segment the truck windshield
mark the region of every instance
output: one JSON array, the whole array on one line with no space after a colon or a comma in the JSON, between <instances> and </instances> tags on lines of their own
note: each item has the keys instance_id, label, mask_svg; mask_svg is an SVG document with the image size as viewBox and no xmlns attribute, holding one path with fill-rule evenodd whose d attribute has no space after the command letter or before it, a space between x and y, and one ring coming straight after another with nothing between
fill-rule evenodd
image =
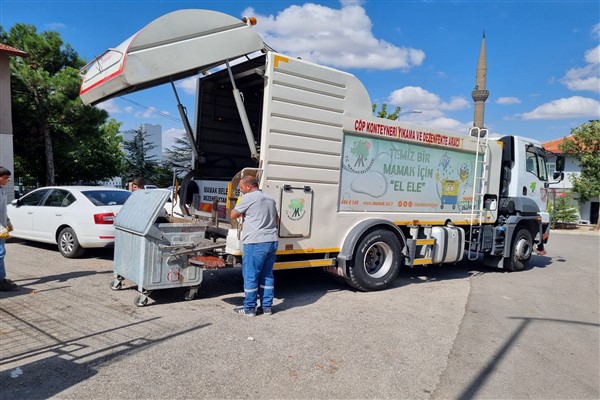
<instances>
[{"instance_id":1,"label":"truck windshield","mask_svg":"<svg viewBox=\"0 0 600 400\"><path fill-rule=\"evenodd\" d=\"M528 146L526 150L526 171L532 173L538 177L541 181L547 181L548 177L545 158L541 156L536 148L532 146Z\"/></svg>"}]
</instances>

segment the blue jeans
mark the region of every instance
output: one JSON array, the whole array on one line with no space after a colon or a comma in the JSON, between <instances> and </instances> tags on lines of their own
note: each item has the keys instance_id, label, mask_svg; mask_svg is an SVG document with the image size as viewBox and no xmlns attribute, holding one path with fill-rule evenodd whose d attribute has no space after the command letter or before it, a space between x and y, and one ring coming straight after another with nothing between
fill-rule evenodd
<instances>
[{"instance_id":1,"label":"blue jeans","mask_svg":"<svg viewBox=\"0 0 600 400\"><path fill-rule=\"evenodd\" d=\"M274 294L274 286L273 267L275 259L277 247L277 241L272 242L245 244L243 246L243 255L242 270L244 281L244 290L245 294L244 307L247 310L254 310L257 306L257 298L260 298L262 307L271 307L273 302Z\"/></svg>"},{"instance_id":2,"label":"blue jeans","mask_svg":"<svg viewBox=\"0 0 600 400\"><path fill-rule=\"evenodd\" d=\"M0 239L0 280L1 280L6 278L6 272L4 260L6 252L5 245L5 239Z\"/></svg>"}]
</instances>

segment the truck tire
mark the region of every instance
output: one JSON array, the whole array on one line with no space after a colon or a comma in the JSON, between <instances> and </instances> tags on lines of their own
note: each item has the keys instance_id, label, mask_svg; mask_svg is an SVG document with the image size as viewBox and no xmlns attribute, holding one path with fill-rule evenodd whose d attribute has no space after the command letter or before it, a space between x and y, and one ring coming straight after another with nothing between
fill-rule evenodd
<instances>
[{"instance_id":1,"label":"truck tire","mask_svg":"<svg viewBox=\"0 0 600 400\"><path fill-rule=\"evenodd\" d=\"M352 287L362 291L372 291L384 289L388 287L399 271L401 258L401 244L396 235L390 231L385 229L378 229L369 232L361 238L354 252L353 259L349 266L347 281Z\"/></svg>"},{"instance_id":2,"label":"truck tire","mask_svg":"<svg viewBox=\"0 0 600 400\"><path fill-rule=\"evenodd\" d=\"M59 233L58 240L58 247L61 254L66 258L75 258L79 257L83 255L86 250L80 245L76 235L72 228L66 227Z\"/></svg>"},{"instance_id":3,"label":"truck tire","mask_svg":"<svg viewBox=\"0 0 600 400\"><path fill-rule=\"evenodd\" d=\"M531 232L525 228L519 228L512 241L510 257L504 259L504 268L508 271L514 272L515 271L523 271L527 266L533 251L533 238Z\"/></svg>"}]
</instances>

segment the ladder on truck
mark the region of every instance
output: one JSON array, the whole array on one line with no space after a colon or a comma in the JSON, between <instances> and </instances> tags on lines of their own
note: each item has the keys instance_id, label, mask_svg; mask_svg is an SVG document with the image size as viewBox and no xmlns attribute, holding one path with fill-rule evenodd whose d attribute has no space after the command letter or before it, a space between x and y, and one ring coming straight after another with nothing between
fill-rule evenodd
<instances>
[{"instance_id":1,"label":"ladder on truck","mask_svg":"<svg viewBox=\"0 0 600 400\"><path fill-rule=\"evenodd\" d=\"M482 222L484 214L484 198L486 190L485 180L488 175L488 156L489 152L488 143L488 133L487 129L473 127L470 131L471 136L477 136L474 172L474 176L471 208L468 222L470 226L468 243L467 254L469 260L476 260L478 257L478 245L482 231Z\"/></svg>"}]
</instances>

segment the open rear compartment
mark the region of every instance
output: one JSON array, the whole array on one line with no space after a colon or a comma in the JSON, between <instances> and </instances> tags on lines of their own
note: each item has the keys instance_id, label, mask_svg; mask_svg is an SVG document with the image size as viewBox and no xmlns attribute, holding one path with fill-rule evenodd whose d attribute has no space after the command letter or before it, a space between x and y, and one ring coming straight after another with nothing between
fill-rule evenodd
<instances>
[{"instance_id":1,"label":"open rear compartment","mask_svg":"<svg viewBox=\"0 0 600 400\"><path fill-rule=\"evenodd\" d=\"M252 157L253 150L246 134L233 92L234 88L231 78L235 81L235 87L240 91L252 136L253 145L260 151L261 133L261 117L263 112L265 55L260 56L231 66L231 72L226 68L202 77L198 79L197 88L198 92L194 128L195 141L198 157L195 161L194 168L182 183L181 199L190 206L190 215L202 218L216 215L220 224L230 227L228 200L232 208L237 197L237 184L242 170L246 169L252 173L260 167L258 159ZM216 204L217 213L211 212ZM231 187L228 199L228 187Z\"/></svg>"}]
</instances>

